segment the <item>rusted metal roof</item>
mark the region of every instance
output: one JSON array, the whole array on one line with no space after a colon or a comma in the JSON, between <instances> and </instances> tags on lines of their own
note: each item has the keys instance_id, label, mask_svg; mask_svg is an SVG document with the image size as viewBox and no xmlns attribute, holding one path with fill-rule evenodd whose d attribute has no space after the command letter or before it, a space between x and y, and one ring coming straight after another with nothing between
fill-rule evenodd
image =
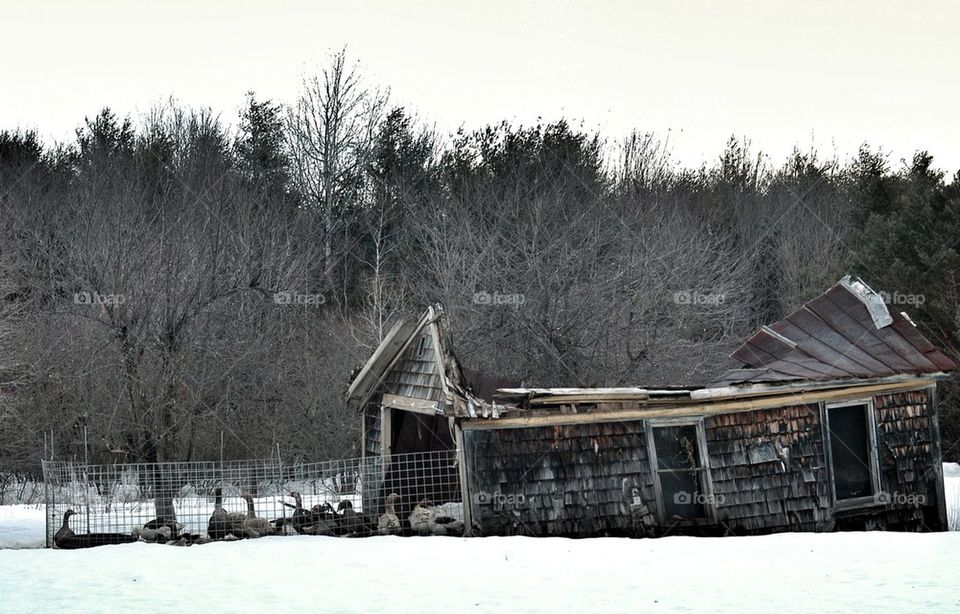
<instances>
[{"instance_id":1,"label":"rusted metal roof","mask_svg":"<svg viewBox=\"0 0 960 614\"><path fill-rule=\"evenodd\" d=\"M822 295L811 300L782 320L762 328L731 355L746 366L729 371L710 385L719 386L804 380L819 381L941 373L956 369L956 364L931 344L919 331L906 314L890 310L879 295L860 280L852 280L848 275Z\"/></svg>"}]
</instances>

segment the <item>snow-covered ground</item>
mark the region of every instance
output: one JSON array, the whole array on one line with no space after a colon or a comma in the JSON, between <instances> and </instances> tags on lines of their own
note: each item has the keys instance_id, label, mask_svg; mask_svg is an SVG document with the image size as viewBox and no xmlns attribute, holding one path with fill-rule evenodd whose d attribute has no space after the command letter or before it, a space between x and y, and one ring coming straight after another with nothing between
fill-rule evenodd
<instances>
[{"instance_id":1,"label":"snow-covered ground","mask_svg":"<svg viewBox=\"0 0 960 614\"><path fill-rule=\"evenodd\" d=\"M6 612L142 610L149 611L254 611L259 610L431 612L682 611L938 611L960 611L960 591L955 574L960 565L960 532L917 534L882 532L796 533L741 538L583 539L486 538L482 539L381 537L358 539L279 537L181 548L141 543L76 551L21 549L0 551L0 610ZM43 510L28 506L0 507L0 546L33 547L43 545ZM945 464L947 498L953 520L960 510L960 465Z\"/></svg>"},{"instance_id":2,"label":"snow-covered ground","mask_svg":"<svg viewBox=\"0 0 960 614\"><path fill-rule=\"evenodd\" d=\"M589 539L486 538L482 539L377 537L362 539L280 537L182 548L141 543L80 551L10 550L0 555L0 607L5 611L177 611L228 612L281 611L296 612L493 612L774 611L778 612L957 611L960 607L956 570L960 561L960 533L916 534L871 532L867 533L795 534L737 538Z\"/></svg>"}]
</instances>

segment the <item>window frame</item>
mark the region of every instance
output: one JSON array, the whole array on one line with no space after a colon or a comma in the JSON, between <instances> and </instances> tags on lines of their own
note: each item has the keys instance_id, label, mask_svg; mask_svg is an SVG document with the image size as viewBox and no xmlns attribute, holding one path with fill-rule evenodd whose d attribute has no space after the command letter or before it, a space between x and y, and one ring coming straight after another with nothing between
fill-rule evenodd
<instances>
[{"instance_id":1,"label":"window frame","mask_svg":"<svg viewBox=\"0 0 960 614\"><path fill-rule=\"evenodd\" d=\"M878 506L882 506L883 502L876 497L882 490L879 467L878 440L875 405L873 397L852 399L840 401L821 402L821 419L823 427L823 442L828 472L832 508L838 511ZM831 409L860 406L866 414L866 426L868 433L867 450L872 492L870 495L847 499L838 499L836 492L835 470L832 451L830 421L829 413Z\"/></svg>"},{"instance_id":2,"label":"window frame","mask_svg":"<svg viewBox=\"0 0 960 614\"><path fill-rule=\"evenodd\" d=\"M647 456L654 488L657 516L660 526L689 526L710 525L718 523L705 432L704 417L676 417L674 418L649 418L644 421L644 426L647 448ZM699 466L698 470L701 488L705 497L703 504L705 517L675 520L666 516L660 473L653 430L662 427L687 426L693 425L696 430Z\"/></svg>"}]
</instances>

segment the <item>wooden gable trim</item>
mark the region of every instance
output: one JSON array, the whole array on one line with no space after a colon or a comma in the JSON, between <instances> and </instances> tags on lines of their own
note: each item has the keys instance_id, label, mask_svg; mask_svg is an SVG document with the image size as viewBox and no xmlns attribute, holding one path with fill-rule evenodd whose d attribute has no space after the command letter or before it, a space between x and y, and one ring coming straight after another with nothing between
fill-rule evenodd
<instances>
[{"instance_id":1,"label":"wooden gable trim","mask_svg":"<svg viewBox=\"0 0 960 614\"><path fill-rule=\"evenodd\" d=\"M435 319L433 308L429 308L396 354L379 375L376 380L361 399L358 405L362 408L376 392L384 382L387 376L396 366L403 357L415 339L418 339L425 327L431 324ZM365 374L361 373L355 381L355 385ZM387 339L382 342L378 351L386 344ZM403 323L399 323L398 327Z\"/></svg>"}]
</instances>

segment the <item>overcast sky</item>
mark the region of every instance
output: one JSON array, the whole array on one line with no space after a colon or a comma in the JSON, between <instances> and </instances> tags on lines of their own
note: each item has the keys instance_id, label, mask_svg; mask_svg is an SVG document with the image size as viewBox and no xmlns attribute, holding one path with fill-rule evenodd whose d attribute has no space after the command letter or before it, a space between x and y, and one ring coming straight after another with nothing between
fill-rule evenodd
<instances>
[{"instance_id":1,"label":"overcast sky","mask_svg":"<svg viewBox=\"0 0 960 614\"><path fill-rule=\"evenodd\" d=\"M846 160L864 142L885 148L895 163L919 148L930 150L939 167L952 173L960 169L960 2L936 0L777 1L717 0L551 2L434 0L425 1L207 0L150 2L143 0L0 0L0 128L32 127L48 138L67 139L83 119L105 105L134 116L172 95L186 105L211 107L233 125L247 89L285 103L294 99L301 74L344 45L363 64L370 80L391 87L394 102L406 105L445 132L506 120L526 123L565 116L614 140L634 129L668 136L675 158L689 166L716 159L730 135L746 136L778 164L795 145Z\"/></svg>"}]
</instances>

